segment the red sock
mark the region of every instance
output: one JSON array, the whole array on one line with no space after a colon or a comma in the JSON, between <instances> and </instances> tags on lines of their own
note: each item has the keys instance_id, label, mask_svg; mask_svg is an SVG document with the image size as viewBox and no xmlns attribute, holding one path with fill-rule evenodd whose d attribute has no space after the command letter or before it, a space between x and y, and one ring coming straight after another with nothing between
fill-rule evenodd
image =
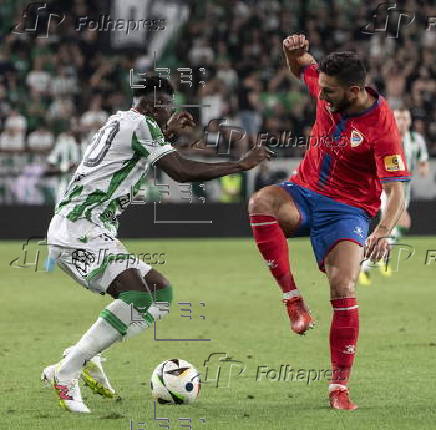
<instances>
[{"instance_id":1,"label":"red sock","mask_svg":"<svg viewBox=\"0 0 436 430\"><path fill-rule=\"evenodd\" d=\"M330 332L330 340L331 362L333 374L331 380L331 384L339 384L346 385L348 382L355 355L355 350L359 332L359 313L356 298L339 298L331 300L333 311L333 317Z\"/></svg>"},{"instance_id":2,"label":"red sock","mask_svg":"<svg viewBox=\"0 0 436 430\"><path fill-rule=\"evenodd\" d=\"M290 271L288 245L282 229L279 225L276 218L271 215L250 215L250 224L252 228L254 238L259 250L262 255L275 279L284 293L297 289L293 277Z\"/></svg>"}]
</instances>

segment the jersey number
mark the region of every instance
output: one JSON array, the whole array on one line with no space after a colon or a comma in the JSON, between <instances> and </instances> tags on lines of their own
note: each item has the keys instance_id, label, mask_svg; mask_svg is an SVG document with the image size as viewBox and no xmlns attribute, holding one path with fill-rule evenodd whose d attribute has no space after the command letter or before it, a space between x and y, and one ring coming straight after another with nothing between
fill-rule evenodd
<instances>
[{"instance_id":1,"label":"jersey number","mask_svg":"<svg viewBox=\"0 0 436 430\"><path fill-rule=\"evenodd\" d=\"M102 161L105 156L111 145L113 140L118 132L120 128L120 121L111 121L111 122L102 127L94 136L90 146L86 152L83 164L88 167L94 167L98 165Z\"/></svg>"}]
</instances>

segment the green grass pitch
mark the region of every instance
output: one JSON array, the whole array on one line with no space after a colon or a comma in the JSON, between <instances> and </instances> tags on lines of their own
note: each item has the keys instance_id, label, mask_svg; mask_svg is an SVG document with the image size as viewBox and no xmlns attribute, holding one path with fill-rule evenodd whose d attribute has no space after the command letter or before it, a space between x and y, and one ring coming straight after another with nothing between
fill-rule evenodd
<instances>
[{"instance_id":1,"label":"green grass pitch","mask_svg":"<svg viewBox=\"0 0 436 430\"><path fill-rule=\"evenodd\" d=\"M403 241L415 248L415 256L399 264L399 270L387 279L374 269L372 286L358 287L361 321L357 358L350 385L353 399L361 408L355 412L333 411L327 407L327 382L323 377L308 384L305 380L255 380L259 365L274 369L287 364L294 369L320 370L329 368L328 335L331 313L326 280L316 267L308 241L299 239L289 241L296 280L318 322L316 328L301 338L291 333L278 291L251 240L205 240L125 241L129 251L139 253L165 253L165 264L154 266L170 279L174 287L175 303L169 316L158 324L156 334L159 339L179 338L195 338L203 341L155 341L151 330L125 343L119 343L106 353L105 369L123 400L115 402L92 395L86 386L81 392L93 413L85 416L69 414L58 407L53 390L42 387L39 378L42 367L58 360L64 348L77 341L109 301L109 297L93 294L76 284L57 268L54 273L35 272L35 267L19 268L10 266L10 261L22 254L21 242L0 242L2 267L0 307L0 429L78 430L187 429L188 422L178 418L192 418L191 427L196 430L237 429L430 429L436 426L435 396L436 392L436 262L425 264L427 250L436 248L435 238L406 237ZM226 353L235 361L229 379L229 362L222 362L218 388L214 379L219 361L212 360L197 404L184 406L164 405L157 408L157 417L168 418L168 422L154 420L149 380L153 368L164 359L179 357L191 361L205 378L204 362L211 353ZM192 309L192 319L181 316L181 307ZM188 301L192 305L177 305Z\"/></svg>"}]
</instances>

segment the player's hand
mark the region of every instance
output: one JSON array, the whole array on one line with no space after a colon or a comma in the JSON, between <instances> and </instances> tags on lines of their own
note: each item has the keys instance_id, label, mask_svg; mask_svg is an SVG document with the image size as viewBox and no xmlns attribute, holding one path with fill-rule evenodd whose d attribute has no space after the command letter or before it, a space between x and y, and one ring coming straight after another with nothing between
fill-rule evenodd
<instances>
[{"instance_id":1,"label":"player's hand","mask_svg":"<svg viewBox=\"0 0 436 430\"><path fill-rule=\"evenodd\" d=\"M186 131L190 128L192 128L196 125L191 114L186 111L180 111L182 112L177 112L173 114L170 118L167 123L166 134L170 136L177 135L182 131Z\"/></svg>"},{"instance_id":2,"label":"player's hand","mask_svg":"<svg viewBox=\"0 0 436 430\"><path fill-rule=\"evenodd\" d=\"M273 151L264 146L256 145L250 150L246 153L238 163L244 172L255 167L263 161L265 160L269 160L274 153Z\"/></svg>"},{"instance_id":3,"label":"player's hand","mask_svg":"<svg viewBox=\"0 0 436 430\"><path fill-rule=\"evenodd\" d=\"M389 241L389 232L384 229L380 229L376 228L370 236L366 239L364 258L366 259L370 258L371 262L377 262L384 259L388 257L391 247Z\"/></svg>"},{"instance_id":4,"label":"player's hand","mask_svg":"<svg viewBox=\"0 0 436 430\"><path fill-rule=\"evenodd\" d=\"M309 49L309 41L302 35L295 34L289 36L283 40L283 49L284 53L288 58L291 57L295 58L303 55L307 53Z\"/></svg>"}]
</instances>

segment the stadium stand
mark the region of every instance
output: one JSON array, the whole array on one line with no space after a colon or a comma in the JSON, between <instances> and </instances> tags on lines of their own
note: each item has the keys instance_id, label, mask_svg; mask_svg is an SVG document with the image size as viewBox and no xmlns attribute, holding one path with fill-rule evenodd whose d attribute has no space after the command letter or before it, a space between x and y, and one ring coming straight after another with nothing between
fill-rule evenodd
<instances>
[{"instance_id":1,"label":"stadium stand","mask_svg":"<svg viewBox=\"0 0 436 430\"><path fill-rule=\"evenodd\" d=\"M415 14L414 28L406 28L394 38L381 31L365 34L362 30L372 19L374 8L373 2L349 1L302 1L271 0L261 1L174 1L174 7L185 7L187 20L170 39L159 37L159 44L164 46L157 56L158 67L193 69L195 83L204 79L204 85L183 85L174 78L178 90L177 101L189 104L211 104L211 108L190 108L201 130L215 118L226 118L226 125L241 127L248 133L245 138L231 145L227 155L237 158L262 132L279 138L285 131L295 136L308 136L314 116L313 106L301 83L292 80L284 67L281 44L284 36L291 32L304 32L311 43L311 51L317 59L334 50L357 49L367 61L370 82L395 106L405 102L411 107L414 128L425 137L430 154L436 157L436 62L434 50L436 31L426 31L427 17L431 15L431 6L424 1L406 1L404 7ZM14 33L15 23L19 23L27 3L21 0L1 1L0 96L0 203L54 203L57 191L76 165L91 136L112 112L130 107L129 69L150 73L150 49L109 49L111 41L104 32L88 30L77 31L75 24L77 17L91 15L96 10L106 10L108 2L97 0L75 0L53 3L52 7L63 13L66 19L44 38L30 32ZM277 148L278 157L300 157L305 149L295 143ZM18 192L17 179L27 184L36 183L31 192ZM199 151L188 148L183 151L197 156ZM217 201L225 201L218 192L213 194ZM204 156L217 155L212 151L203 151ZM199 74L202 67L206 71L204 76ZM420 51L414 48L419 43Z\"/></svg>"}]
</instances>

